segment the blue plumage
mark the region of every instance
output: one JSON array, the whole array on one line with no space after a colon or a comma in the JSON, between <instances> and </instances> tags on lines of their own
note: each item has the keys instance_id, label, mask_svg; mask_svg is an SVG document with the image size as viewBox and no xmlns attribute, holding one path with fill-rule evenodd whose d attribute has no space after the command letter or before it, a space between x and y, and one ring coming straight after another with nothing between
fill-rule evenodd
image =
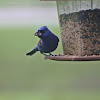
<instances>
[{"instance_id":1,"label":"blue plumage","mask_svg":"<svg viewBox=\"0 0 100 100\"><path fill-rule=\"evenodd\" d=\"M30 56L34 54L36 51L40 51L40 53L46 55L45 53L50 53L48 54L52 55L51 52L52 52L57 48L59 40L59 38L50 31L46 26L43 26L41 27L36 31L35 36L37 36L41 39L40 40L37 45L33 50L26 54L26 55L30 55Z\"/></svg>"}]
</instances>

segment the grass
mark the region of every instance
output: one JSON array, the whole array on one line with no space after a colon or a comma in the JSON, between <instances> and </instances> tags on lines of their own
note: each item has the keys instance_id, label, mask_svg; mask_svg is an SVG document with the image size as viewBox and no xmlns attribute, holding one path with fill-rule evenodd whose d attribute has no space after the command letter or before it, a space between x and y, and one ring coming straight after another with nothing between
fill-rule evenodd
<instances>
[{"instance_id":1,"label":"grass","mask_svg":"<svg viewBox=\"0 0 100 100\"><path fill-rule=\"evenodd\" d=\"M100 77L99 79L100 74L99 69L100 71L100 61L78 62L77 60L76 62L72 61L65 61L63 62L59 61L55 61L45 60L43 55L42 55L38 52L31 57L28 57L24 55L33 48L37 43L39 39L33 35L39 26L36 26L34 29L30 27L18 28L19 27L13 28L1 28L0 31L0 100L95 100L100 100L100 94L99 89ZM60 38L60 32L58 27L54 26L48 26L51 31L55 33ZM58 49L53 53L56 54L61 53L62 51L61 39L60 39L60 43Z\"/></svg>"}]
</instances>

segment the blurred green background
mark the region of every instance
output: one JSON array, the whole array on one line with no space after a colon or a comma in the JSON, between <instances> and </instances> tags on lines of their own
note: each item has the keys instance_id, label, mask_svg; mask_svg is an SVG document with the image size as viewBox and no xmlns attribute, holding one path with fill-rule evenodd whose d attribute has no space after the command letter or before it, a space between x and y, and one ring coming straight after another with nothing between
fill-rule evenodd
<instances>
[{"instance_id":1,"label":"blurred green background","mask_svg":"<svg viewBox=\"0 0 100 100\"><path fill-rule=\"evenodd\" d=\"M57 15L56 2L45 2L37 0L4 0L0 0L0 100L100 100L100 61L93 61L85 62L79 61L81 62L75 61L55 61L45 60L43 55L42 55L38 52L31 57L29 57L25 56L26 53L30 51L33 47L35 47L39 39L33 35L38 28L43 25L46 25L51 31L57 35L60 39L59 47L57 49L54 53L54 54L63 53L62 48L61 38Z\"/></svg>"}]
</instances>

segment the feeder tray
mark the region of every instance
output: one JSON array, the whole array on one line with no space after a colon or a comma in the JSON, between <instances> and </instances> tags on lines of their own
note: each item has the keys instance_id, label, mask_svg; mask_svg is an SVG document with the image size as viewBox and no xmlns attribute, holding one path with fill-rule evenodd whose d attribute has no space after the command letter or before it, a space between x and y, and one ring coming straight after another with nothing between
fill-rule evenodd
<instances>
[{"instance_id":1,"label":"feeder tray","mask_svg":"<svg viewBox=\"0 0 100 100\"><path fill-rule=\"evenodd\" d=\"M45 59L47 59L59 61L96 61L100 60L100 55L96 55L88 56L79 56L65 55L59 55L55 56L46 56Z\"/></svg>"}]
</instances>

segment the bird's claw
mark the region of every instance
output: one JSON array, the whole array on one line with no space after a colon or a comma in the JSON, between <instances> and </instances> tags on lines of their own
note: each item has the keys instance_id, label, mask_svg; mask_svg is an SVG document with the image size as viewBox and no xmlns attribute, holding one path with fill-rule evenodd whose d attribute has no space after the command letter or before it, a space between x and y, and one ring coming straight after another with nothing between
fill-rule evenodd
<instances>
[{"instance_id":1,"label":"bird's claw","mask_svg":"<svg viewBox=\"0 0 100 100\"><path fill-rule=\"evenodd\" d=\"M42 54L45 55L47 57L53 56L57 56L59 55L54 55L50 53L48 54L50 55Z\"/></svg>"},{"instance_id":2,"label":"bird's claw","mask_svg":"<svg viewBox=\"0 0 100 100\"><path fill-rule=\"evenodd\" d=\"M50 56L57 56L59 55L54 55L50 53L49 52Z\"/></svg>"},{"instance_id":3,"label":"bird's claw","mask_svg":"<svg viewBox=\"0 0 100 100\"><path fill-rule=\"evenodd\" d=\"M54 56L54 55L50 53L49 52L50 56Z\"/></svg>"}]
</instances>

